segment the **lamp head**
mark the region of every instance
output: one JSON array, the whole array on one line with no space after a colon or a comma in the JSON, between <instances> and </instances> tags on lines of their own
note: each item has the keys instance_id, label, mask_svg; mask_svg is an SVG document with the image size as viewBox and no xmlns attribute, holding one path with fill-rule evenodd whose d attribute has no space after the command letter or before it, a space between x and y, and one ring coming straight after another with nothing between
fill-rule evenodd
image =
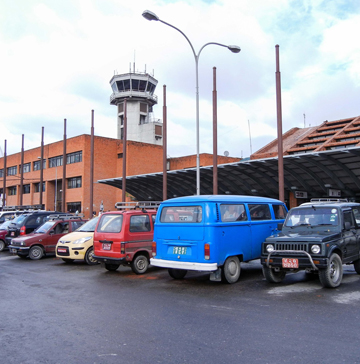
<instances>
[{"instance_id":1,"label":"lamp head","mask_svg":"<svg viewBox=\"0 0 360 364\"><path fill-rule=\"evenodd\" d=\"M239 53L241 50L239 46L234 45L230 45L227 47L231 52L235 53Z\"/></svg>"},{"instance_id":2,"label":"lamp head","mask_svg":"<svg viewBox=\"0 0 360 364\"><path fill-rule=\"evenodd\" d=\"M159 19L159 17L154 13L148 10L145 10L142 14L142 16L146 19L150 21L153 20L158 21Z\"/></svg>"}]
</instances>

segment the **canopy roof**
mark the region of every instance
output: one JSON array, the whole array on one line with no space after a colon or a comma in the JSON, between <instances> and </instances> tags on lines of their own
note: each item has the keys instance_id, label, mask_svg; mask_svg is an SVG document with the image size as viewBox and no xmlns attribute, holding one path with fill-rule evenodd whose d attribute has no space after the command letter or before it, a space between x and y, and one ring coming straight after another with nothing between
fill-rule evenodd
<instances>
[{"instance_id":1,"label":"canopy roof","mask_svg":"<svg viewBox=\"0 0 360 364\"><path fill-rule=\"evenodd\" d=\"M360 147L354 147L318 152L284 156L284 185L285 191L306 191L308 198L315 197L329 197L329 190L340 190L340 197L354 199L360 199ZM278 199L278 158L268 158L267 159L247 160L218 166L218 194L253 195L265 196ZM130 176L126 177L126 191L140 201L157 200L162 200L163 173L154 173L144 175ZM167 198L194 195L196 190L196 168L167 171ZM213 172L212 166L200 168L200 188L201 194L213 194L212 176ZM122 177L100 180L98 182L122 189Z\"/></svg>"}]
</instances>

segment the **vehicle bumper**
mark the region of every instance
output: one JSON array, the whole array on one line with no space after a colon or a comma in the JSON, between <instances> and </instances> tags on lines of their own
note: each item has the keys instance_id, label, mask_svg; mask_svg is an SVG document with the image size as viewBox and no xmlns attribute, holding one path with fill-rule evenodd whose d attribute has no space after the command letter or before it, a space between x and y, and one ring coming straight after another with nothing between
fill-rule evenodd
<instances>
[{"instance_id":1,"label":"vehicle bumper","mask_svg":"<svg viewBox=\"0 0 360 364\"><path fill-rule=\"evenodd\" d=\"M5 237L5 243L7 246L11 245L12 239L12 238Z\"/></svg>"},{"instance_id":2,"label":"vehicle bumper","mask_svg":"<svg viewBox=\"0 0 360 364\"><path fill-rule=\"evenodd\" d=\"M82 246L73 247L65 246L60 245L56 247L56 257L61 258L79 260L84 260L86 251L88 249ZM65 250L62 252L57 250Z\"/></svg>"},{"instance_id":3,"label":"vehicle bumper","mask_svg":"<svg viewBox=\"0 0 360 364\"><path fill-rule=\"evenodd\" d=\"M202 271L215 271L219 268L217 263L206 263L188 262L165 260L153 258L150 259L150 265L165 268L183 269L187 270Z\"/></svg>"},{"instance_id":4,"label":"vehicle bumper","mask_svg":"<svg viewBox=\"0 0 360 364\"><path fill-rule=\"evenodd\" d=\"M308 253L303 251L294 251L290 250L286 251L274 251L265 256L264 253L261 257L261 264L266 266L270 268L275 268L292 269L301 270L309 268L312 269L317 270L326 268L328 265L328 259L325 257L320 257L312 256ZM293 258L298 259L298 268L283 268L282 263L282 258Z\"/></svg>"},{"instance_id":5,"label":"vehicle bumper","mask_svg":"<svg viewBox=\"0 0 360 364\"><path fill-rule=\"evenodd\" d=\"M109 257L99 256L93 255L93 258L97 260L97 261L101 263L118 264L122 265L123 264L128 264L128 263L125 257L121 258L117 258Z\"/></svg>"},{"instance_id":6,"label":"vehicle bumper","mask_svg":"<svg viewBox=\"0 0 360 364\"><path fill-rule=\"evenodd\" d=\"M9 249L10 253L27 256L29 252L30 248L29 247L25 247L9 245Z\"/></svg>"}]
</instances>

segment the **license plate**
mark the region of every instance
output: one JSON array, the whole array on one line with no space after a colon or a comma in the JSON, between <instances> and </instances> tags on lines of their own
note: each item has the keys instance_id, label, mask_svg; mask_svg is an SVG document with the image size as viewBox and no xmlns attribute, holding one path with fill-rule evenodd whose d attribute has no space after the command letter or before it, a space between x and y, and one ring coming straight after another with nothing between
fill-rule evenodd
<instances>
[{"instance_id":1,"label":"license plate","mask_svg":"<svg viewBox=\"0 0 360 364\"><path fill-rule=\"evenodd\" d=\"M292 258L283 258L282 261L282 267L285 268L298 268L299 266L298 259Z\"/></svg>"},{"instance_id":2,"label":"license plate","mask_svg":"<svg viewBox=\"0 0 360 364\"><path fill-rule=\"evenodd\" d=\"M15 236L15 232L11 232L11 236Z\"/></svg>"},{"instance_id":3,"label":"license plate","mask_svg":"<svg viewBox=\"0 0 360 364\"><path fill-rule=\"evenodd\" d=\"M111 250L111 244L109 243L103 243L103 250Z\"/></svg>"},{"instance_id":4,"label":"license plate","mask_svg":"<svg viewBox=\"0 0 360 364\"><path fill-rule=\"evenodd\" d=\"M65 253L68 251L66 249L62 248L58 248L58 253Z\"/></svg>"},{"instance_id":5,"label":"license plate","mask_svg":"<svg viewBox=\"0 0 360 364\"><path fill-rule=\"evenodd\" d=\"M10 248L10 253L12 253L16 254L17 252L17 250L13 248Z\"/></svg>"},{"instance_id":6,"label":"license plate","mask_svg":"<svg viewBox=\"0 0 360 364\"><path fill-rule=\"evenodd\" d=\"M173 247L173 254L184 255L186 254L187 248L188 247Z\"/></svg>"}]
</instances>

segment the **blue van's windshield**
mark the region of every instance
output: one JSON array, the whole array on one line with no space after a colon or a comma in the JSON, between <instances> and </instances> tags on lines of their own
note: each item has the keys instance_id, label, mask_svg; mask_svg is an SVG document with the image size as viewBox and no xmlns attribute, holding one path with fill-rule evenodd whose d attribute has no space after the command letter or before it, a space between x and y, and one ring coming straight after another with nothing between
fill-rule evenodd
<instances>
[{"instance_id":1,"label":"blue van's windshield","mask_svg":"<svg viewBox=\"0 0 360 364\"><path fill-rule=\"evenodd\" d=\"M169 206L163 208L161 212L160 221L164 223L200 223L202 220L202 206Z\"/></svg>"}]
</instances>

